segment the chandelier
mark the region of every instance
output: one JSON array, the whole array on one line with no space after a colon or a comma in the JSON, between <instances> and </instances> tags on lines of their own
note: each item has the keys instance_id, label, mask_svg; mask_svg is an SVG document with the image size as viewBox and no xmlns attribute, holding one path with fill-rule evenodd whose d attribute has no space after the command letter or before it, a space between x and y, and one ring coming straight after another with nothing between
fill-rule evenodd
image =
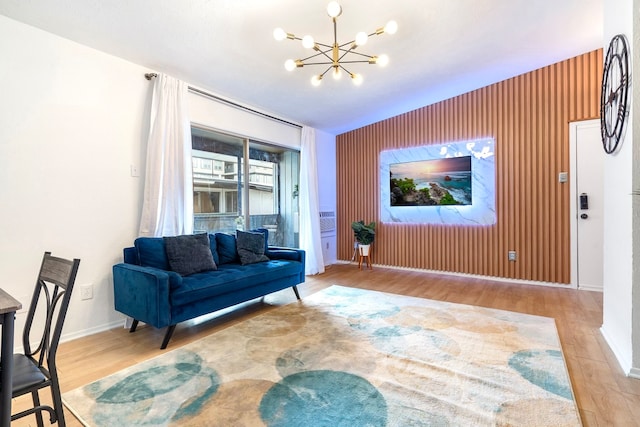
<instances>
[{"instance_id":1,"label":"chandelier","mask_svg":"<svg viewBox=\"0 0 640 427\"><path fill-rule=\"evenodd\" d=\"M275 39L279 41L286 39L301 41L304 48L311 49L316 52L305 58L293 60L289 58L285 63L285 68L289 71L311 65L328 66L323 72L312 77L311 82L314 86L318 86L326 74L333 69L332 74L335 79L340 79L343 71L350 76L354 84L360 85L363 79L361 74L351 72L346 68L345 64L361 63L376 64L384 66L388 63L389 59L387 55L374 56L361 53L355 49L365 45L369 37L386 33L394 34L398 27L396 21L390 21L384 26L369 34L362 32L357 33L354 40L339 44L337 40L337 19L342 13L342 8L337 1L331 1L327 7L327 12L333 23L334 42L330 45L317 42L311 36L307 35L301 38L286 32L281 28L276 28L273 33Z\"/></svg>"}]
</instances>

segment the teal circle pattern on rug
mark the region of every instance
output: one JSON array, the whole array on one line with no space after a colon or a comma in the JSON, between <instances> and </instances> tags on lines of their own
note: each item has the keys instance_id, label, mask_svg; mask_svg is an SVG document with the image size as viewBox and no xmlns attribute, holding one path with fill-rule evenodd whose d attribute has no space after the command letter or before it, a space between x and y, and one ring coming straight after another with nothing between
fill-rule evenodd
<instances>
[{"instance_id":1,"label":"teal circle pattern on rug","mask_svg":"<svg viewBox=\"0 0 640 427\"><path fill-rule=\"evenodd\" d=\"M88 393L95 395L96 405L92 412L93 421L103 426L120 425L123 419L127 419L131 425L161 425L168 419L175 421L198 414L203 406L217 391L220 385L220 378L217 372L208 367L203 359L195 353L178 350L174 353L179 362L154 365L125 377L118 381L103 388L102 380L94 383L87 388ZM176 406L173 402L181 402L185 399L176 399L176 395L182 396L186 392L191 394L190 398ZM153 402L160 402L161 409Z\"/></svg>"},{"instance_id":2,"label":"teal circle pattern on rug","mask_svg":"<svg viewBox=\"0 0 640 427\"><path fill-rule=\"evenodd\" d=\"M547 391L564 398L572 400L573 397L570 385L566 379L564 362L563 357L561 352L557 350L523 350L513 354L509 361L509 366L517 371L523 378Z\"/></svg>"},{"instance_id":3,"label":"teal circle pattern on rug","mask_svg":"<svg viewBox=\"0 0 640 427\"><path fill-rule=\"evenodd\" d=\"M292 427L296 426L319 427L325 426L338 427L370 427L385 426L387 422L387 403L381 393L368 381L362 377L345 372L326 370L317 370L296 373L286 377L269 389L260 402L259 411L262 419L268 427Z\"/></svg>"}]
</instances>

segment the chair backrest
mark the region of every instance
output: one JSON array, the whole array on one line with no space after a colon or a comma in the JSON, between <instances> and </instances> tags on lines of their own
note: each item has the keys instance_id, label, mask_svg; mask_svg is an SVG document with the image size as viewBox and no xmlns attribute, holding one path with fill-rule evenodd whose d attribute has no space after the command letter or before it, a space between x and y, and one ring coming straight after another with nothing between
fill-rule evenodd
<instances>
[{"instance_id":1,"label":"chair backrest","mask_svg":"<svg viewBox=\"0 0 640 427\"><path fill-rule=\"evenodd\" d=\"M48 365L55 364L55 357L75 280L80 261L79 259L69 260L51 256L51 252L45 252L30 305L23 334L24 354L36 360L41 367L46 359ZM36 342L31 335L34 330L34 320L38 312L45 315L44 323L38 327L39 338L37 347L32 350L30 342Z\"/></svg>"}]
</instances>

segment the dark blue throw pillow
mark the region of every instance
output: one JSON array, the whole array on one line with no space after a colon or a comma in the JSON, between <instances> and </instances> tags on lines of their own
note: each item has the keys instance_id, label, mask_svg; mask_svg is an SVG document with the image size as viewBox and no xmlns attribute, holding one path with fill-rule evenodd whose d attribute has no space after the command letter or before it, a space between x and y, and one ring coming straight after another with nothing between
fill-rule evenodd
<instances>
[{"instance_id":1,"label":"dark blue throw pillow","mask_svg":"<svg viewBox=\"0 0 640 427\"><path fill-rule=\"evenodd\" d=\"M215 234L209 234L210 247L214 261L216 265L220 265L220 262L217 250L217 244Z\"/></svg>"},{"instance_id":2,"label":"dark blue throw pillow","mask_svg":"<svg viewBox=\"0 0 640 427\"><path fill-rule=\"evenodd\" d=\"M236 237L233 235L225 233L216 233L215 235L217 247L217 251L220 265L225 264L238 262L238 256L236 242Z\"/></svg>"},{"instance_id":3,"label":"dark blue throw pillow","mask_svg":"<svg viewBox=\"0 0 640 427\"><path fill-rule=\"evenodd\" d=\"M141 266L157 268L163 270L169 270L169 265L165 249L165 244L163 238L159 237L139 237L134 241L134 245L138 253L138 258Z\"/></svg>"},{"instance_id":4,"label":"dark blue throw pillow","mask_svg":"<svg viewBox=\"0 0 640 427\"><path fill-rule=\"evenodd\" d=\"M207 233L192 235L184 235L172 237L164 237L165 247L170 269L183 276L205 271L216 270L217 268L212 255L208 234Z\"/></svg>"}]
</instances>

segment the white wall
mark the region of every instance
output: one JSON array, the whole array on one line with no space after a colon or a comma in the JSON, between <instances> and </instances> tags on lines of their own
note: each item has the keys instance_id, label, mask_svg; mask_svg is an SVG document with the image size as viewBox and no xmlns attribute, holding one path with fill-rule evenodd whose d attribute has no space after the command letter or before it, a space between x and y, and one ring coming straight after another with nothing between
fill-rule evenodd
<instances>
[{"instance_id":1,"label":"white wall","mask_svg":"<svg viewBox=\"0 0 640 427\"><path fill-rule=\"evenodd\" d=\"M637 256L631 259L633 266L633 285L631 291L631 295L627 297L631 301L632 317L632 329L631 333L632 345L632 367L629 374L636 378L640 378L640 261ZM629 6L632 19L633 30L630 42L632 47L631 64L632 73L631 82L640 82L640 0L633 0ZM633 152L632 163L633 167L632 186L635 191L640 190L640 122L638 118L640 114L632 112L629 123L632 123L632 130ZM633 254L640 254L640 197L636 195L633 199ZM640 83L632 84L632 105L640 105Z\"/></svg>"},{"instance_id":2,"label":"white wall","mask_svg":"<svg viewBox=\"0 0 640 427\"><path fill-rule=\"evenodd\" d=\"M143 178L150 99L152 84L144 78L144 73L154 71L28 26L0 15L0 224L0 286L19 300L27 308L43 253L46 249L59 256L81 259L76 285L93 284L93 299L81 301L78 289L74 292L62 340L86 335L122 324L123 316L114 310L111 266L122 260L122 248L131 245L138 232L143 186L142 178L131 176L130 165L136 165ZM194 121L202 125L294 148L299 148L300 129L227 106L221 106L202 96L190 94L189 111ZM16 327L16 345L20 344L25 312L18 312Z\"/></svg>"},{"instance_id":3,"label":"white wall","mask_svg":"<svg viewBox=\"0 0 640 427\"><path fill-rule=\"evenodd\" d=\"M66 337L101 329L121 319L113 309L111 266L122 259L121 250L137 234L142 186L141 179L130 177L130 164L141 164L141 140L146 127L149 85L143 76L143 68L0 16L0 168L0 193L2 201L0 213L0 274L3 288L28 307L43 252L48 250L59 256L82 259L76 285L92 284L94 288L93 300L80 301L80 292L74 292L65 331ZM17 334L21 333L25 313L17 317Z\"/></svg>"},{"instance_id":4,"label":"white wall","mask_svg":"<svg viewBox=\"0 0 640 427\"><path fill-rule=\"evenodd\" d=\"M614 155L606 155L604 164L605 188L604 269L604 296L602 333L615 354L625 373L631 373L634 367L640 367L640 360L637 355L640 348L640 325L633 327L633 311L640 308L638 296L634 296L634 289L640 289L640 277L634 263L633 254L640 241L640 233L634 229L634 221L638 229L638 202L630 195L633 189L638 189L640 168L634 165L633 158L639 144L634 139L633 119L634 115L632 111L628 121L629 125L620 148ZM639 28L634 28L633 15L637 15L639 0L608 0L605 8L604 37L603 44L605 52L612 37L620 33L625 33L634 53L634 31L638 34ZM639 102L640 86L632 85L632 103Z\"/></svg>"}]
</instances>

